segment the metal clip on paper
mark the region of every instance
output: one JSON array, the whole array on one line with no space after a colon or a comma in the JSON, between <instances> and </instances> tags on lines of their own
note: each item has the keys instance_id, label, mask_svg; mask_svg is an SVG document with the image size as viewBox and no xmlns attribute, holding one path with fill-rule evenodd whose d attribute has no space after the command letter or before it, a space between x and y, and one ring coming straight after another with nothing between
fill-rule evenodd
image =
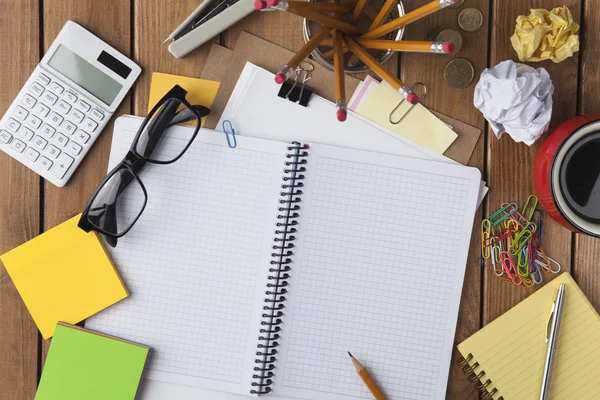
<instances>
[{"instance_id":1,"label":"metal clip on paper","mask_svg":"<svg viewBox=\"0 0 600 400\"><path fill-rule=\"evenodd\" d=\"M389 117L389 122L395 125L399 124L407 115L407 114L411 112L413 108L416 104L411 104L406 112L396 121L393 120L393 115L399 108L405 100L405 98L402 98L395 108L390 112ZM425 84L418 82L417 81L410 89L411 92L416 94L415 88L420 85L423 89L423 94L419 95L419 101L422 101L425 97L427 93L427 88Z\"/></svg>"},{"instance_id":2,"label":"metal clip on paper","mask_svg":"<svg viewBox=\"0 0 600 400\"><path fill-rule=\"evenodd\" d=\"M296 76L294 81L287 80L282 84L278 94L279 97L286 99L294 103L298 103L302 106L306 107L308 104L313 93L313 89L306 85L306 82L312 78L312 73L314 70L314 66L310 61L304 60L295 71Z\"/></svg>"},{"instance_id":3,"label":"metal clip on paper","mask_svg":"<svg viewBox=\"0 0 600 400\"><path fill-rule=\"evenodd\" d=\"M225 120L222 125L223 131L229 147L233 149L237 146L236 133L231 122L229 120Z\"/></svg>"}]
</instances>

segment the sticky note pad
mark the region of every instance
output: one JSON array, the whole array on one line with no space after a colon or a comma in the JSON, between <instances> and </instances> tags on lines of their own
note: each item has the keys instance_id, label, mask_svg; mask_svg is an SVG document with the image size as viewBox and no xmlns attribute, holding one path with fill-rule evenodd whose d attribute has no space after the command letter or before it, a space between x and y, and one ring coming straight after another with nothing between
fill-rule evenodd
<instances>
[{"instance_id":1,"label":"sticky note pad","mask_svg":"<svg viewBox=\"0 0 600 400\"><path fill-rule=\"evenodd\" d=\"M419 104L411 108L409 103L405 101L394 111L403 98L398 92L385 82L381 82L368 96L362 103L356 112L360 115L398 134L430 149L440 154L444 153L457 137L456 133L440 120L425 107ZM392 113L392 120L396 121L406 114L400 123L393 125L390 121L390 113Z\"/></svg>"},{"instance_id":2,"label":"sticky note pad","mask_svg":"<svg viewBox=\"0 0 600 400\"><path fill-rule=\"evenodd\" d=\"M211 107L220 86L220 82L168 74L163 73L154 72L152 76L148 106L148 113L153 107L175 85L179 85L187 91L186 100L192 105L200 105L209 108ZM206 117L201 121L204 124Z\"/></svg>"},{"instance_id":3,"label":"sticky note pad","mask_svg":"<svg viewBox=\"0 0 600 400\"><path fill-rule=\"evenodd\" d=\"M45 340L51 337L58 321L77 323L119 301L127 297L128 293L104 247L95 232L86 233L77 226L80 217L77 216L54 228L1 256L0 258Z\"/></svg>"},{"instance_id":4,"label":"sticky note pad","mask_svg":"<svg viewBox=\"0 0 600 400\"><path fill-rule=\"evenodd\" d=\"M35 400L134 400L149 350L146 346L105 335L61 322L57 325L45 364Z\"/></svg>"}]
</instances>

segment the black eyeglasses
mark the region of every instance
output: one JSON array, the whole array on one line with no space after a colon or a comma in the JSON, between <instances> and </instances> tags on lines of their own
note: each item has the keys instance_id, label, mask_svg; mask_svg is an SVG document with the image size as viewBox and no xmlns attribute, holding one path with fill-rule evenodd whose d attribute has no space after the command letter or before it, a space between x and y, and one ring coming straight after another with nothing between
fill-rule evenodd
<instances>
[{"instance_id":1,"label":"black eyeglasses","mask_svg":"<svg viewBox=\"0 0 600 400\"><path fill-rule=\"evenodd\" d=\"M147 162L157 164L169 164L175 162L186 152L199 132L202 117L206 116L211 112L208 108L196 105L192 106L185 99L187 92L178 85L170 90L152 109L140 127L126 156L102 181L93 193L82 214L78 226L86 232L93 230L104 235L108 244L115 248L118 238L124 236L133 226L141 215L147 203L147 192L138 174ZM173 129L178 123L189 122L194 129Z\"/></svg>"}]
</instances>

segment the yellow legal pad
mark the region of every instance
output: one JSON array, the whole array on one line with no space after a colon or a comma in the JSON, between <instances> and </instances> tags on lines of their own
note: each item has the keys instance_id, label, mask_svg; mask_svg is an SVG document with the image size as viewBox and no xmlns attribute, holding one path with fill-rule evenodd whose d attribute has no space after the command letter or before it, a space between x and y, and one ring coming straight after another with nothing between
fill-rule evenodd
<instances>
[{"instance_id":1,"label":"yellow legal pad","mask_svg":"<svg viewBox=\"0 0 600 400\"><path fill-rule=\"evenodd\" d=\"M430 149L439 154L443 154L457 137L456 133L440 120L425 107L419 104L409 109L410 105L406 100L392 115L392 120L396 121L406 114L399 124L393 124L389 121L390 114L403 98L398 92L385 82L381 82L362 103L357 111L358 114L398 134Z\"/></svg>"},{"instance_id":2,"label":"yellow legal pad","mask_svg":"<svg viewBox=\"0 0 600 400\"><path fill-rule=\"evenodd\" d=\"M128 293L123 283L100 240L95 232L86 233L77 226L79 215L1 256L0 258L34 320L45 339L52 337L58 320L75 324L119 301L127 297Z\"/></svg>"},{"instance_id":3,"label":"yellow legal pad","mask_svg":"<svg viewBox=\"0 0 600 400\"><path fill-rule=\"evenodd\" d=\"M148 107L148 113L154 106L173 86L178 85L185 89L188 93L185 99L192 105L201 105L210 108L216 96L220 86L220 82L168 74L155 72L152 75ZM206 118L203 118L202 124L204 124Z\"/></svg>"},{"instance_id":4,"label":"yellow legal pad","mask_svg":"<svg viewBox=\"0 0 600 400\"><path fill-rule=\"evenodd\" d=\"M565 299L551 381L550 399L563 400L600 399L600 317L569 274L564 273L465 341L457 346L460 352L474 368L474 374L481 374L480 381L484 384L489 380L487 390L491 393L495 387L494 399L514 400L538 398L546 352L545 335L547 321L560 284L565 283Z\"/></svg>"}]
</instances>

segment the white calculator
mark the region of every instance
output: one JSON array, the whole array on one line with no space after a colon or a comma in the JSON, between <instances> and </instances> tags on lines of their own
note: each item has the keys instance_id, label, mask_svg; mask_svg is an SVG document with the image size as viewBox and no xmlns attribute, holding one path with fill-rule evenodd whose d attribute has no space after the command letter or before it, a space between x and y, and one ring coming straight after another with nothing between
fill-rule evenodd
<instances>
[{"instance_id":1,"label":"white calculator","mask_svg":"<svg viewBox=\"0 0 600 400\"><path fill-rule=\"evenodd\" d=\"M141 72L141 67L76 23L68 21L63 28L16 98L0 121L0 149L57 186L64 186L99 135Z\"/></svg>"}]
</instances>

